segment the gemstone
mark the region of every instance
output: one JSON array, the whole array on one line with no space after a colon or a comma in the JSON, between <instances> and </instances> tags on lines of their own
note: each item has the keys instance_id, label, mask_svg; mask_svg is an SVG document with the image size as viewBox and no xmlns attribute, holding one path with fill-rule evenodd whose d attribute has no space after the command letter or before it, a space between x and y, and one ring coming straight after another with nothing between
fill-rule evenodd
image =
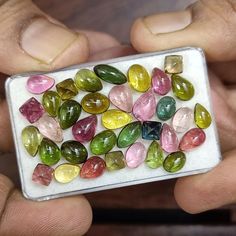
<instances>
[{"instance_id":1,"label":"gemstone","mask_svg":"<svg viewBox=\"0 0 236 236\"><path fill-rule=\"evenodd\" d=\"M170 55L165 57L164 68L165 68L165 72L171 74L177 74L182 73L183 69L183 57L180 55Z\"/></svg>"},{"instance_id":2,"label":"gemstone","mask_svg":"<svg viewBox=\"0 0 236 236\"><path fill-rule=\"evenodd\" d=\"M103 87L100 79L94 72L88 69L82 69L78 71L75 76L75 83L78 89L89 92L96 92L102 90Z\"/></svg>"},{"instance_id":3,"label":"gemstone","mask_svg":"<svg viewBox=\"0 0 236 236\"><path fill-rule=\"evenodd\" d=\"M38 164L35 168L33 172L32 178L32 182L33 181L39 184L47 186L51 183L53 176L54 169L51 167L47 165L42 164Z\"/></svg>"},{"instance_id":4,"label":"gemstone","mask_svg":"<svg viewBox=\"0 0 236 236\"><path fill-rule=\"evenodd\" d=\"M50 89L54 85L55 81L54 79L45 75L31 75L27 81L27 83L26 87L29 92L35 94L41 94L46 91Z\"/></svg>"},{"instance_id":5,"label":"gemstone","mask_svg":"<svg viewBox=\"0 0 236 236\"><path fill-rule=\"evenodd\" d=\"M117 146L120 148L124 148L130 146L132 144L140 137L141 133L141 128L142 126L140 121L137 121L130 123L125 126L121 131L119 134L117 142Z\"/></svg>"},{"instance_id":6,"label":"gemstone","mask_svg":"<svg viewBox=\"0 0 236 236\"><path fill-rule=\"evenodd\" d=\"M113 105L122 110L126 112L131 112L132 110L133 104L133 100L132 93L129 87L125 85L117 85L112 88L109 93L109 98Z\"/></svg>"},{"instance_id":7,"label":"gemstone","mask_svg":"<svg viewBox=\"0 0 236 236\"><path fill-rule=\"evenodd\" d=\"M42 136L37 128L33 126L27 126L22 130L21 139L22 137L22 142L26 150L31 156L35 156L38 150L38 148L41 142L42 138Z\"/></svg>"},{"instance_id":8,"label":"gemstone","mask_svg":"<svg viewBox=\"0 0 236 236\"><path fill-rule=\"evenodd\" d=\"M169 96L164 96L166 97L163 97L158 101L156 111L157 116L160 120L165 121L171 118L174 114L176 110L176 104L175 99Z\"/></svg>"},{"instance_id":9,"label":"gemstone","mask_svg":"<svg viewBox=\"0 0 236 236\"><path fill-rule=\"evenodd\" d=\"M135 142L137 143L132 144L132 146L130 146L126 152L125 159L126 159L126 163L129 168L135 168L142 164L144 162L146 154L146 149L144 145L140 142Z\"/></svg>"},{"instance_id":10,"label":"gemstone","mask_svg":"<svg viewBox=\"0 0 236 236\"><path fill-rule=\"evenodd\" d=\"M131 87L134 89L139 92L143 92L147 91L150 87L151 83L151 79L147 71L143 66L136 64L135 64L131 66L128 71L128 81Z\"/></svg>"},{"instance_id":11,"label":"gemstone","mask_svg":"<svg viewBox=\"0 0 236 236\"><path fill-rule=\"evenodd\" d=\"M192 124L193 124L193 113L192 109L191 109L187 107L181 107L181 108L177 110L172 119L172 126L175 131L179 133L187 131Z\"/></svg>"},{"instance_id":12,"label":"gemstone","mask_svg":"<svg viewBox=\"0 0 236 236\"><path fill-rule=\"evenodd\" d=\"M95 134L97 123L97 117L96 115L93 115L89 116L76 122L72 128L72 133L75 139L78 141L83 143L88 142L92 139Z\"/></svg>"},{"instance_id":13,"label":"gemstone","mask_svg":"<svg viewBox=\"0 0 236 236\"><path fill-rule=\"evenodd\" d=\"M77 102L74 100L67 100L61 105L58 111L58 117L60 125L62 129L66 129L74 125L80 116L81 112L81 105Z\"/></svg>"},{"instance_id":14,"label":"gemstone","mask_svg":"<svg viewBox=\"0 0 236 236\"><path fill-rule=\"evenodd\" d=\"M195 122L198 127L203 129L208 128L211 124L212 121L210 113L209 113L205 107L198 103L195 105L194 112L194 118Z\"/></svg>"},{"instance_id":15,"label":"gemstone","mask_svg":"<svg viewBox=\"0 0 236 236\"><path fill-rule=\"evenodd\" d=\"M168 93L170 91L171 87L171 82L169 76L161 70L157 68L154 68L152 72L152 85L153 91L159 95L164 95Z\"/></svg>"},{"instance_id":16,"label":"gemstone","mask_svg":"<svg viewBox=\"0 0 236 236\"><path fill-rule=\"evenodd\" d=\"M160 136L162 128L162 123L155 121L145 121L144 123L143 121L142 130L142 138L148 140L159 140L160 138Z\"/></svg>"},{"instance_id":17,"label":"gemstone","mask_svg":"<svg viewBox=\"0 0 236 236\"><path fill-rule=\"evenodd\" d=\"M116 109L112 109L107 111L102 114L102 123L105 128L110 129L117 129L122 127L126 125L132 121L132 116L129 114L120 110Z\"/></svg>"},{"instance_id":18,"label":"gemstone","mask_svg":"<svg viewBox=\"0 0 236 236\"><path fill-rule=\"evenodd\" d=\"M160 140L160 144L163 150L170 153L178 150L179 142L178 138L175 132L172 127L171 128L168 124L164 123L162 129Z\"/></svg>"},{"instance_id":19,"label":"gemstone","mask_svg":"<svg viewBox=\"0 0 236 236\"><path fill-rule=\"evenodd\" d=\"M178 75L173 75L171 76L172 80L172 89L175 96L181 100L182 100L186 101L191 99L194 95L194 88L192 84L187 80Z\"/></svg>"},{"instance_id":20,"label":"gemstone","mask_svg":"<svg viewBox=\"0 0 236 236\"><path fill-rule=\"evenodd\" d=\"M57 116L59 107L61 102L61 99L58 93L54 91L46 91L43 96L42 99L42 104L45 110L50 116L55 117Z\"/></svg>"},{"instance_id":21,"label":"gemstone","mask_svg":"<svg viewBox=\"0 0 236 236\"><path fill-rule=\"evenodd\" d=\"M77 141L71 140L64 142L61 147L61 155L69 162L73 164L79 164L85 162L87 158L88 154L87 150L84 145Z\"/></svg>"},{"instance_id":22,"label":"gemstone","mask_svg":"<svg viewBox=\"0 0 236 236\"><path fill-rule=\"evenodd\" d=\"M185 164L186 160L186 157L184 153L180 151L176 152L174 152L169 154L165 159L163 163L163 166L166 171L172 173L176 172L182 169Z\"/></svg>"},{"instance_id":23,"label":"gemstone","mask_svg":"<svg viewBox=\"0 0 236 236\"><path fill-rule=\"evenodd\" d=\"M36 124L37 127L42 135L56 142L61 142L63 139L63 135L62 130L58 122L58 121L51 117L46 114L44 114L43 117L40 118Z\"/></svg>"},{"instance_id":24,"label":"gemstone","mask_svg":"<svg viewBox=\"0 0 236 236\"><path fill-rule=\"evenodd\" d=\"M35 122L44 114L44 110L42 105L33 97L32 97L26 101L19 109L19 110L22 114L30 123L34 123Z\"/></svg>"},{"instance_id":25,"label":"gemstone","mask_svg":"<svg viewBox=\"0 0 236 236\"><path fill-rule=\"evenodd\" d=\"M125 168L124 156L122 152L120 151L113 151L115 152L110 152L105 155L105 159L106 165L107 170L111 171L115 170L119 170L120 169Z\"/></svg>"},{"instance_id":26,"label":"gemstone","mask_svg":"<svg viewBox=\"0 0 236 236\"><path fill-rule=\"evenodd\" d=\"M156 100L154 95L152 91L151 90L141 95L136 101L133 107L133 111L132 109L133 114L137 119L141 121L150 120L153 116L155 112L156 106Z\"/></svg>"},{"instance_id":27,"label":"gemstone","mask_svg":"<svg viewBox=\"0 0 236 236\"><path fill-rule=\"evenodd\" d=\"M60 183L68 183L74 180L79 175L80 171L80 167L77 165L68 164L66 163L67 164L62 164L57 167L56 168L54 172L54 176L56 180Z\"/></svg>"},{"instance_id":28,"label":"gemstone","mask_svg":"<svg viewBox=\"0 0 236 236\"><path fill-rule=\"evenodd\" d=\"M80 177L83 178L95 178L100 176L104 173L106 166L106 165L105 161L101 158L97 156L92 156L94 157L90 157L83 165L80 172Z\"/></svg>"},{"instance_id":29,"label":"gemstone","mask_svg":"<svg viewBox=\"0 0 236 236\"><path fill-rule=\"evenodd\" d=\"M56 164L59 162L61 155L59 147L52 141L50 139L44 138L43 139L39 147L39 155L43 164L45 164L49 166Z\"/></svg>"},{"instance_id":30,"label":"gemstone","mask_svg":"<svg viewBox=\"0 0 236 236\"><path fill-rule=\"evenodd\" d=\"M105 130L99 133L94 137L90 143L90 148L92 153L96 155L100 155L108 153L115 145L117 140L115 133L111 130Z\"/></svg>"},{"instance_id":31,"label":"gemstone","mask_svg":"<svg viewBox=\"0 0 236 236\"><path fill-rule=\"evenodd\" d=\"M127 82L127 78L126 77L121 71L116 68L109 65L101 64L100 65L96 65L94 68L94 72L103 80L109 83L116 84L123 84Z\"/></svg>"},{"instance_id":32,"label":"gemstone","mask_svg":"<svg viewBox=\"0 0 236 236\"><path fill-rule=\"evenodd\" d=\"M163 157L163 152L158 142L157 141L153 141L148 148L146 157L145 162L147 166L153 169L155 169L161 166L162 166L164 158Z\"/></svg>"},{"instance_id":33,"label":"gemstone","mask_svg":"<svg viewBox=\"0 0 236 236\"><path fill-rule=\"evenodd\" d=\"M110 102L108 98L104 95L100 93L90 93L86 95L85 95L82 100L81 103L83 110L88 113L93 114L99 114L104 112L109 108L110 104Z\"/></svg>"},{"instance_id":34,"label":"gemstone","mask_svg":"<svg viewBox=\"0 0 236 236\"><path fill-rule=\"evenodd\" d=\"M71 79L67 79L65 80L64 80L56 85L56 87L57 91L63 101L64 100L70 99L74 97L78 94L78 90L75 85L74 81Z\"/></svg>"}]
</instances>

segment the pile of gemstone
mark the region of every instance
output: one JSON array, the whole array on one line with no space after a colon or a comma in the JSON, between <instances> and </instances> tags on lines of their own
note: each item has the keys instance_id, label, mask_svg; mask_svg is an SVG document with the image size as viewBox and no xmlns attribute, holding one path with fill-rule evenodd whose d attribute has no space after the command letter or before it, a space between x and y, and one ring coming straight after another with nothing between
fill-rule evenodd
<instances>
[{"instance_id":1,"label":"pile of gemstone","mask_svg":"<svg viewBox=\"0 0 236 236\"><path fill-rule=\"evenodd\" d=\"M105 170L116 171L125 168L135 168L144 164L153 169L162 167L166 172L173 173L179 171L184 165L186 161L186 156L184 152L188 152L204 143L206 136L203 130L211 125L211 116L203 105L196 103L195 108L181 107L176 112L176 101L172 96L164 96L172 90L175 97L183 101L189 101L194 95L194 87L192 83L179 75L183 70L183 58L179 55L165 56L164 71L158 68L153 69L150 76L148 71L141 65L135 64L128 69L127 76L117 68L104 64L96 65L93 70L85 69L80 69L73 78L66 79L56 84L54 91L55 80L45 75L33 75L28 78L26 88L32 94L42 94L41 103L33 96L18 109L31 125L24 128L22 132L22 139L25 149L33 157L38 153L41 162L33 169L32 181L48 186L53 178L60 183L68 183L78 177L90 179L101 176ZM63 141L63 131L69 129L74 139ZM104 83L109 83L111 88L107 97L102 92ZM102 131L97 132L98 116L101 116ZM87 94L79 102L77 96L80 90ZM88 152L84 143L89 143L90 152L94 155L88 158ZM146 147L140 139L151 140L146 151ZM133 102L133 91L140 94L137 100ZM82 111L88 115L83 118L79 119ZM177 133L183 133L182 137L179 142ZM63 164L55 166L60 160L65 160ZM111 103L117 109L109 109ZM170 125L164 122L171 119ZM116 145L120 150L113 150ZM194 122L196 126L190 129ZM118 129L118 135L113 131Z\"/></svg>"}]
</instances>

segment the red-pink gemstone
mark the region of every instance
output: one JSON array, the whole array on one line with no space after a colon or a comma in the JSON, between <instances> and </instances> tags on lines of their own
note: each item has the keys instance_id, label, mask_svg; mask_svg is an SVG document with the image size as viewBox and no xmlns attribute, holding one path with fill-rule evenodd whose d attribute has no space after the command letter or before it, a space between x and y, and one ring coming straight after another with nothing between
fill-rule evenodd
<instances>
[{"instance_id":1,"label":"red-pink gemstone","mask_svg":"<svg viewBox=\"0 0 236 236\"><path fill-rule=\"evenodd\" d=\"M192 128L194 129L190 129L187 133L185 133L180 142L179 148L181 149L179 150L185 151L190 150L203 144L206 138L205 132L202 129L198 128Z\"/></svg>"},{"instance_id":2,"label":"red-pink gemstone","mask_svg":"<svg viewBox=\"0 0 236 236\"><path fill-rule=\"evenodd\" d=\"M171 82L169 76L163 71L157 68L154 68L152 72L152 87L155 93L159 94L160 95L164 95L168 93L170 91L171 87Z\"/></svg>"},{"instance_id":3,"label":"red-pink gemstone","mask_svg":"<svg viewBox=\"0 0 236 236\"><path fill-rule=\"evenodd\" d=\"M47 186L51 183L53 176L54 169L51 167L44 164L38 164L35 168L32 176L32 180L37 183L43 185Z\"/></svg>"},{"instance_id":4,"label":"red-pink gemstone","mask_svg":"<svg viewBox=\"0 0 236 236\"><path fill-rule=\"evenodd\" d=\"M34 123L35 122L44 114L44 110L42 105L33 97L32 97L24 103L19 109L19 110L22 114L30 123Z\"/></svg>"},{"instance_id":5,"label":"red-pink gemstone","mask_svg":"<svg viewBox=\"0 0 236 236\"><path fill-rule=\"evenodd\" d=\"M160 140L160 144L163 150L169 153L174 152L176 152L178 150L179 142L178 138L173 128L168 125L169 124L164 123L162 129Z\"/></svg>"},{"instance_id":6,"label":"red-pink gemstone","mask_svg":"<svg viewBox=\"0 0 236 236\"><path fill-rule=\"evenodd\" d=\"M87 117L83 119L82 119L75 123L75 124L72 128L72 133L75 139L80 142L83 143L90 141L93 137L95 133L97 124L97 117L96 115L92 115Z\"/></svg>"}]
</instances>

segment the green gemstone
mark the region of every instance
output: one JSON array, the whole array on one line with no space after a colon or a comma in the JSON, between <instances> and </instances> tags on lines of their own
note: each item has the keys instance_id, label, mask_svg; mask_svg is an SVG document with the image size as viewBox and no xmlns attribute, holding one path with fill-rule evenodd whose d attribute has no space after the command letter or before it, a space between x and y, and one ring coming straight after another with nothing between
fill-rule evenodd
<instances>
[{"instance_id":1,"label":"green gemstone","mask_svg":"<svg viewBox=\"0 0 236 236\"><path fill-rule=\"evenodd\" d=\"M161 166L162 166L164 158L163 157L163 152L161 148L161 147L158 142L154 141L150 144L150 145L148 149L147 154L145 161L146 165L151 168L155 169Z\"/></svg>"},{"instance_id":2,"label":"green gemstone","mask_svg":"<svg viewBox=\"0 0 236 236\"><path fill-rule=\"evenodd\" d=\"M98 76L103 80L109 83L116 84L123 84L127 82L127 78L126 77L121 71L116 68L109 65L103 64L101 64L94 67L94 71L97 75Z\"/></svg>"},{"instance_id":3,"label":"green gemstone","mask_svg":"<svg viewBox=\"0 0 236 236\"><path fill-rule=\"evenodd\" d=\"M111 171L115 170L119 170L120 169L125 168L124 156L122 152L120 151L113 151L115 152L110 152L105 155L105 159L106 165L107 170Z\"/></svg>"},{"instance_id":4,"label":"green gemstone","mask_svg":"<svg viewBox=\"0 0 236 236\"><path fill-rule=\"evenodd\" d=\"M46 91L43 96L42 99L42 104L45 110L50 116L55 117L57 116L58 111L61 101L61 99L58 93L54 91Z\"/></svg>"},{"instance_id":5,"label":"green gemstone","mask_svg":"<svg viewBox=\"0 0 236 236\"><path fill-rule=\"evenodd\" d=\"M108 153L115 145L117 140L116 136L114 132L110 130L106 130L97 134L92 140L90 144L90 148L92 153L96 155L100 155Z\"/></svg>"},{"instance_id":6,"label":"green gemstone","mask_svg":"<svg viewBox=\"0 0 236 236\"><path fill-rule=\"evenodd\" d=\"M81 113L81 105L77 102L73 100L66 100L60 107L58 113L59 122L62 129L66 129L70 127L75 124L79 117Z\"/></svg>"},{"instance_id":7,"label":"green gemstone","mask_svg":"<svg viewBox=\"0 0 236 236\"><path fill-rule=\"evenodd\" d=\"M42 138L42 136L37 128L33 126L27 126L22 130L21 139L22 137L22 142L26 150L31 156L35 156L38 150L38 148L41 142Z\"/></svg>"},{"instance_id":8,"label":"green gemstone","mask_svg":"<svg viewBox=\"0 0 236 236\"><path fill-rule=\"evenodd\" d=\"M96 92L102 90L103 87L100 79L94 72L88 69L82 69L77 72L74 81L75 79L75 83L78 89L89 92Z\"/></svg>"},{"instance_id":9,"label":"green gemstone","mask_svg":"<svg viewBox=\"0 0 236 236\"><path fill-rule=\"evenodd\" d=\"M142 126L140 121L136 121L131 123L130 123L125 126L121 131L119 134L117 142L117 146L120 148L124 148L127 147L131 145L139 138L141 134Z\"/></svg>"},{"instance_id":10,"label":"green gemstone","mask_svg":"<svg viewBox=\"0 0 236 236\"><path fill-rule=\"evenodd\" d=\"M176 104L175 99L169 96L165 96L160 99L157 105L156 113L158 118L163 121L165 121L171 118L174 114L176 110Z\"/></svg>"},{"instance_id":11,"label":"green gemstone","mask_svg":"<svg viewBox=\"0 0 236 236\"><path fill-rule=\"evenodd\" d=\"M77 89L73 80L74 79L67 79L57 84L56 87L57 91L63 101L64 100L70 99L72 98L78 94L78 89Z\"/></svg>"},{"instance_id":12,"label":"green gemstone","mask_svg":"<svg viewBox=\"0 0 236 236\"><path fill-rule=\"evenodd\" d=\"M84 145L77 141L70 140L65 142L64 142L61 147L61 155L69 162L73 164L79 164L85 162L87 158L88 154L87 150Z\"/></svg>"},{"instance_id":13,"label":"green gemstone","mask_svg":"<svg viewBox=\"0 0 236 236\"><path fill-rule=\"evenodd\" d=\"M205 107L198 103L195 105L194 112L194 118L196 125L200 128L204 129L209 127L212 121L210 113L209 113Z\"/></svg>"},{"instance_id":14,"label":"green gemstone","mask_svg":"<svg viewBox=\"0 0 236 236\"><path fill-rule=\"evenodd\" d=\"M194 95L194 86L187 80L178 75L174 74L171 76L172 80L172 89L175 96L181 100L182 100L186 101L191 99Z\"/></svg>"},{"instance_id":15,"label":"green gemstone","mask_svg":"<svg viewBox=\"0 0 236 236\"><path fill-rule=\"evenodd\" d=\"M59 162L61 155L60 149L59 148L54 142L49 139L45 138L44 137L39 147L39 155L41 159L42 163L50 166L55 164Z\"/></svg>"},{"instance_id":16,"label":"green gemstone","mask_svg":"<svg viewBox=\"0 0 236 236\"><path fill-rule=\"evenodd\" d=\"M186 161L186 157L184 153L180 151L178 151L176 152L170 153L165 159L163 165L164 169L168 172L173 173L178 171L184 167Z\"/></svg>"}]
</instances>

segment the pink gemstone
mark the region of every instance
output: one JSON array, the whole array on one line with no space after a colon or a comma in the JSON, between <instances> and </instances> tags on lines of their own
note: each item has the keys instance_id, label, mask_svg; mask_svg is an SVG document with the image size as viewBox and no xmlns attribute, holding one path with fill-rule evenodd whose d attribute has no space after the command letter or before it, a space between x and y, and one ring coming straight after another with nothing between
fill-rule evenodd
<instances>
[{"instance_id":1,"label":"pink gemstone","mask_svg":"<svg viewBox=\"0 0 236 236\"><path fill-rule=\"evenodd\" d=\"M126 153L126 157L125 157L127 165L130 168L135 168L137 167L144 162L146 155L146 149L144 145L140 142L137 142L128 148L128 149Z\"/></svg>"},{"instance_id":2,"label":"pink gemstone","mask_svg":"<svg viewBox=\"0 0 236 236\"><path fill-rule=\"evenodd\" d=\"M42 164L38 164L35 168L32 176L32 180L37 183L40 184L47 186L51 183L53 176L54 169L52 167Z\"/></svg>"},{"instance_id":3,"label":"pink gemstone","mask_svg":"<svg viewBox=\"0 0 236 236\"><path fill-rule=\"evenodd\" d=\"M156 110L156 100L152 90L149 90L149 91L140 96L135 103L133 107L133 114L137 119L141 121L145 121L150 120L153 116Z\"/></svg>"},{"instance_id":4,"label":"pink gemstone","mask_svg":"<svg viewBox=\"0 0 236 236\"><path fill-rule=\"evenodd\" d=\"M131 112L132 110L133 104L133 100L132 93L129 87L128 87L124 85L117 85L112 88L109 93L109 98L110 100L113 104L115 106L121 110L128 112Z\"/></svg>"},{"instance_id":5,"label":"pink gemstone","mask_svg":"<svg viewBox=\"0 0 236 236\"><path fill-rule=\"evenodd\" d=\"M51 117L46 114L44 114L38 121L36 124L36 125L39 130L41 134L50 139L53 141L58 142L62 142L63 140L63 135L62 130L58 122L58 121Z\"/></svg>"},{"instance_id":6,"label":"pink gemstone","mask_svg":"<svg viewBox=\"0 0 236 236\"><path fill-rule=\"evenodd\" d=\"M55 80L54 79L49 77L45 75L33 75L32 77L31 75L27 81L27 86L26 84L27 90L31 93L36 94L40 94L46 91L52 87L54 86Z\"/></svg>"},{"instance_id":7,"label":"pink gemstone","mask_svg":"<svg viewBox=\"0 0 236 236\"><path fill-rule=\"evenodd\" d=\"M194 129L190 129L187 133L185 133L180 142L179 148L181 149L179 150L185 151L190 150L194 148L199 146L204 143L206 137L205 133L202 129L198 128L192 128Z\"/></svg>"},{"instance_id":8,"label":"pink gemstone","mask_svg":"<svg viewBox=\"0 0 236 236\"><path fill-rule=\"evenodd\" d=\"M34 123L35 122L43 115L44 111L43 106L33 97L32 97L24 103L19 109L19 110L22 114L30 123Z\"/></svg>"},{"instance_id":9,"label":"pink gemstone","mask_svg":"<svg viewBox=\"0 0 236 236\"><path fill-rule=\"evenodd\" d=\"M176 152L178 150L179 142L178 138L175 132L172 127L171 128L168 124L164 123L162 129L160 141L160 144L163 149L164 150L169 153L174 152Z\"/></svg>"},{"instance_id":10,"label":"pink gemstone","mask_svg":"<svg viewBox=\"0 0 236 236\"><path fill-rule=\"evenodd\" d=\"M154 92L160 95L164 95L168 93L170 91L171 87L171 82L169 76L161 70L157 68L154 68L152 72L152 85Z\"/></svg>"},{"instance_id":11,"label":"pink gemstone","mask_svg":"<svg viewBox=\"0 0 236 236\"><path fill-rule=\"evenodd\" d=\"M96 115L92 115L78 121L72 128L72 133L75 139L80 142L83 143L90 141L93 137L95 133L97 124L97 117Z\"/></svg>"}]
</instances>

